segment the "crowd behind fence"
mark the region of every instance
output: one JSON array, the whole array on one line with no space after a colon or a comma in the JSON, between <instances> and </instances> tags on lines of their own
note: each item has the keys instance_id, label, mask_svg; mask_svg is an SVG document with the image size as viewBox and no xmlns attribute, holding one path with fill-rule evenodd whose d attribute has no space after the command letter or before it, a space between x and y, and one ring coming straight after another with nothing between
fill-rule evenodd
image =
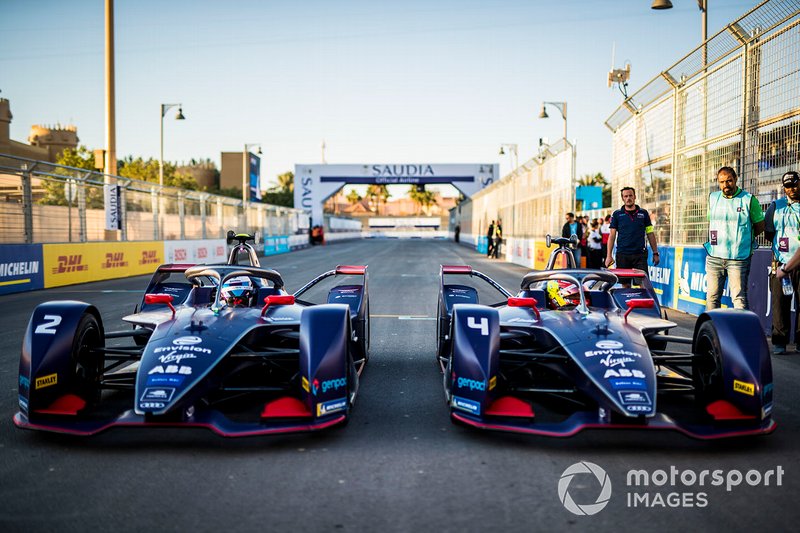
<instances>
[{"instance_id":1,"label":"crowd behind fence","mask_svg":"<svg viewBox=\"0 0 800 533\"><path fill-rule=\"evenodd\" d=\"M302 210L252 202L244 210L242 200L203 192L160 186L152 183L12 156L0 154L0 243L88 242L108 240L115 237L123 241L198 239L223 238L229 229L257 232L264 236L304 234L308 232L308 217ZM109 186L118 191L120 224L116 235L109 237L106 218L106 191Z\"/></svg>"}]
</instances>

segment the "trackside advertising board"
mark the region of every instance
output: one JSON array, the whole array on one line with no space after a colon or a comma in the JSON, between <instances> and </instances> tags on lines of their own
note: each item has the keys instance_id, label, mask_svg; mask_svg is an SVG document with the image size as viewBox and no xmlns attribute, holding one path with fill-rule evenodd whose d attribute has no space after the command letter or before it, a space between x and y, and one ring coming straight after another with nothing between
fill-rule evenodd
<instances>
[{"instance_id":1,"label":"trackside advertising board","mask_svg":"<svg viewBox=\"0 0 800 533\"><path fill-rule=\"evenodd\" d=\"M185 263L198 264L221 263L227 260L228 249L225 239L209 239L205 240L186 240L164 241L164 263Z\"/></svg>"},{"instance_id":2,"label":"trackside advertising board","mask_svg":"<svg viewBox=\"0 0 800 533\"><path fill-rule=\"evenodd\" d=\"M20 245L14 245L0 245L0 294L5 294L40 289L44 287L42 244Z\"/></svg>"},{"instance_id":3,"label":"trackside advertising board","mask_svg":"<svg viewBox=\"0 0 800 533\"><path fill-rule=\"evenodd\" d=\"M73 244L42 244L44 264L44 284L46 288L152 273L158 265L164 263L164 241L144 241L142 242L116 242L110 243L100 242Z\"/></svg>"}]
</instances>

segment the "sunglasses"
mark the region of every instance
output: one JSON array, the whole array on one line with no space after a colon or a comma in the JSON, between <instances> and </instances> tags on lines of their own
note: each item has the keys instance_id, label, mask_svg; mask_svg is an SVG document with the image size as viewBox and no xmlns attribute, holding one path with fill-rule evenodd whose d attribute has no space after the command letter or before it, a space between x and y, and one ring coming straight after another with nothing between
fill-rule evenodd
<instances>
[{"instance_id":1,"label":"sunglasses","mask_svg":"<svg viewBox=\"0 0 800 533\"><path fill-rule=\"evenodd\" d=\"M794 188L798 187L799 184L800 186L800 182L792 182L794 183L784 184L783 187L786 188Z\"/></svg>"}]
</instances>

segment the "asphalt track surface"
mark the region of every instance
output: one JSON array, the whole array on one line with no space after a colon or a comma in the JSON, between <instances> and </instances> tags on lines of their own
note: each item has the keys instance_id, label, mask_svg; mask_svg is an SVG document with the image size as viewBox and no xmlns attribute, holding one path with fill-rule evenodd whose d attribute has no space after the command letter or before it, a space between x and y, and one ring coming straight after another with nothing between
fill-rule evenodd
<instances>
[{"instance_id":1,"label":"asphalt track surface","mask_svg":"<svg viewBox=\"0 0 800 533\"><path fill-rule=\"evenodd\" d=\"M593 431L562 439L481 432L451 424L444 400L441 377L434 362L438 264L470 264L514 290L526 269L483 257L468 249L445 241L371 240L318 247L263 260L261 264L281 271L290 290L337 264L369 264L372 323L371 358L348 426L316 434L226 439L202 429L115 429L91 438L75 438L18 430L10 419L16 411L18 362L21 341L30 315L36 304L53 299L83 299L99 306L108 329L123 326L119 319L133 309L149 277L137 277L0 297L0 386L0 508L1 531L521 531L557 530L630 531L795 531L800 518L798 445L800 441L800 353L774 359L776 432L771 436L716 443L694 441L677 433L644 431ZM722 469L734 481L736 471L783 469L781 487L772 476L770 486L715 487L707 485L675 486L627 488L627 471L637 469L670 471L673 466L678 472ZM592 516L573 516L559 500L557 485L564 470L580 460L595 463L608 473L613 492L606 508ZM576 504L594 503L601 485L591 474L578 474L568 487ZM630 506L628 492L650 493L651 502L665 501L656 507ZM671 318L691 329L693 318L672 312Z\"/></svg>"}]
</instances>

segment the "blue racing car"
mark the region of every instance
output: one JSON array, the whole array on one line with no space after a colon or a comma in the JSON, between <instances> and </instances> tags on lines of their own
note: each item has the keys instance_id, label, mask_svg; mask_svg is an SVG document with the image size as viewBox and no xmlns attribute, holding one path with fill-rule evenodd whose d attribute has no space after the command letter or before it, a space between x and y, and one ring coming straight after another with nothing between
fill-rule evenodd
<instances>
[{"instance_id":1,"label":"blue racing car","mask_svg":"<svg viewBox=\"0 0 800 533\"><path fill-rule=\"evenodd\" d=\"M339 266L315 278L292 295L287 292L279 272L261 267L249 235L228 233L228 244L234 244L226 265L163 265L156 270L135 313L124 318L134 329L106 332L98 308L79 301L52 301L39 305L33 313L24 338L19 371L19 411L13 419L17 427L89 436L114 426L159 426L206 427L223 436L242 436L317 430L346 422L359 389L359 377L368 360L369 342L368 274L366 266ZM322 301L315 304L304 296L322 293ZM249 265L237 265L240 253L248 257Z\"/></svg>"},{"instance_id":2,"label":"blue racing car","mask_svg":"<svg viewBox=\"0 0 800 533\"><path fill-rule=\"evenodd\" d=\"M570 239L547 237L547 245L557 244L546 269L525 274L515 296L486 275L467 266L441 266L437 326L437 360L443 374L446 399L454 422L479 428L549 436L570 436L586 428L673 429L701 440L771 433L777 427L771 416L773 388L771 361L765 336L755 313L741 310L712 310L698 317L692 338L668 334L677 324L663 319L651 283L641 270L577 270L568 247ZM478 302L486 288L503 299L488 306ZM553 269L560 255L564 255L568 269Z\"/></svg>"}]
</instances>

